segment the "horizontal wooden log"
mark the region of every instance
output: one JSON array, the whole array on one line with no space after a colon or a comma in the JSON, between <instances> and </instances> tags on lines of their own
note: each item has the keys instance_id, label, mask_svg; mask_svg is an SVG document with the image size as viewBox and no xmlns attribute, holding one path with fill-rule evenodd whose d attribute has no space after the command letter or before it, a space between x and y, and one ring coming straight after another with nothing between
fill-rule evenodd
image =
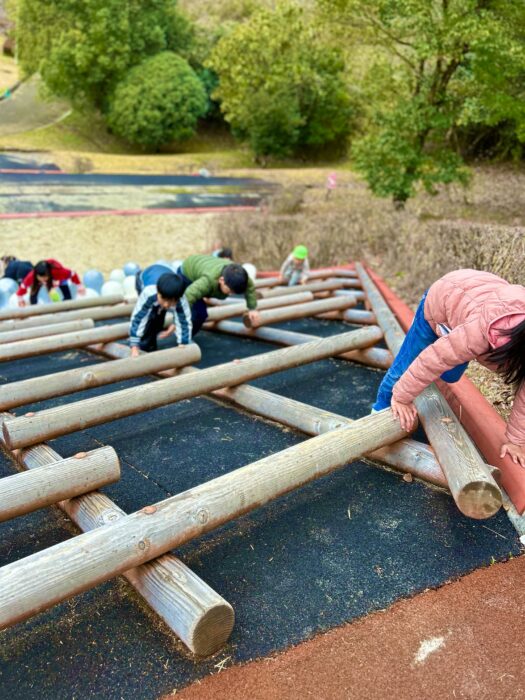
<instances>
[{"instance_id":1,"label":"horizontal wooden log","mask_svg":"<svg viewBox=\"0 0 525 700\"><path fill-rule=\"evenodd\" d=\"M488 518L497 512L502 504L502 495L489 469L482 459L477 449L444 398L433 383L423 391L414 401L426 433L449 484L449 488L460 511L469 517L479 519ZM380 324L384 331L387 344L394 353L398 352L406 335L362 265L356 263L356 269L363 284L364 289Z\"/></svg>"},{"instance_id":2,"label":"horizontal wooden log","mask_svg":"<svg viewBox=\"0 0 525 700\"><path fill-rule=\"evenodd\" d=\"M261 298L268 298L290 294L294 294L300 291L306 291L314 293L328 291L332 291L343 288L343 285L341 281L328 280L326 281L314 282L301 285L281 287L277 287L266 290L267 289L258 290L258 296Z\"/></svg>"},{"instance_id":3,"label":"horizontal wooden log","mask_svg":"<svg viewBox=\"0 0 525 700\"><path fill-rule=\"evenodd\" d=\"M78 299L48 304L39 304L16 308L5 309L0 311L0 320L20 318L25 318L30 316L41 315L69 310L79 309L107 305L112 305L124 302L124 297L120 294L115 295L111 295L92 298L76 298Z\"/></svg>"},{"instance_id":4,"label":"horizontal wooden log","mask_svg":"<svg viewBox=\"0 0 525 700\"><path fill-rule=\"evenodd\" d=\"M316 318L319 318L327 320L333 320L346 321L346 322L358 325L377 325L377 320L374 313L366 310L349 308L348 310L342 312L334 311L316 315Z\"/></svg>"},{"instance_id":5,"label":"horizontal wooden log","mask_svg":"<svg viewBox=\"0 0 525 700\"><path fill-rule=\"evenodd\" d=\"M258 417L266 418L301 431L313 437L351 422L351 419L245 384L234 387L215 390L204 397L218 399L252 412ZM367 456L368 458L412 475L431 483L448 489L448 484L431 448L427 445L410 439L405 439L399 442L379 449ZM96 350L102 355L111 359L128 357L130 352L129 347L118 343L112 343ZM186 367L180 373L200 372L197 368ZM161 371L158 376L164 376Z\"/></svg>"},{"instance_id":6,"label":"horizontal wooden log","mask_svg":"<svg viewBox=\"0 0 525 700\"><path fill-rule=\"evenodd\" d=\"M310 342L318 336L268 327L253 329L247 329L243 324L230 321L223 321L216 324L204 324L207 330L215 331L238 336L249 337L280 345L289 346ZM388 369L391 365L393 357L389 351L381 348L370 347L339 354L336 358L356 362L380 369Z\"/></svg>"},{"instance_id":7,"label":"horizontal wooden log","mask_svg":"<svg viewBox=\"0 0 525 700\"><path fill-rule=\"evenodd\" d=\"M25 340L30 340L38 338L43 338L66 333L76 332L89 329L94 327L94 321L90 319L85 319L81 320L76 320L62 323L40 326L36 326L31 328L16 330L0 333L0 345L12 343Z\"/></svg>"},{"instance_id":8,"label":"horizontal wooden log","mask_svg":"<svg viewBox=\"0 0 525 700\"><path fill-rule=\"evenodd\" d=\"M354 423L352 419L248 385L216 390L213 395L250 411L259 416L293 428L311 436L315 436ZM448 484L433 451L429 446L410 439L404 439L397 443L385 446L365 456L370 459L378 461L441 487L448 488ZM186 368L184 372L199 371L193 368Z\"/></svg>"},{"instance_id":9,"label":"horizontal wooden log","mask_svg":"<svg viewBox=\"0 0 525 700\"><path fill-rule=\"evenodd\" d=\"M293 306L277 308L259 312L257 321L253 321L250 317L243 318L244 324L247 328L257 328L274 323L311 316L328 311L334 311L347 309L357 303L353 297L344 297L342 298L332 298L324 300L318 300Z\"/></svg>"},{"instance_id":10,"label":"horizontal wooden log","mask_svg":"<svg viewBox=\"0 0 525 700\"><path fill-rule=\"evenodd\" d=\"M324 270L313 270L309 272L308 276L308 280L322 279L333 278L345 278L354 279L358 278L357 272L353 270L341 268L328 268Z\"/></svg>"},{"instance_id":11,"label":"horizontal wooden log","mask_svg":"<svg viewBox=\"0 0 525 700\"><path fill-rule=\"evenodd\" d=\"M23 319L13 319L0 322L0 341L4 332L18 330L40 326L63 323L83 319L91 319L94 321L99 321L113 319L121 317L129 317L133 310L135 304L129 303L124 303L111 306L106 306L89 308L31 317Z\"/></svg>"},{"instance_id":12,"label":"horizontal wooden log","mask_svg":"<svg viewBox=\"0 0 525 700\"><path fill-rule=\"evenodd\" d=\"M41 411L35 414L6 421L3 426L4 440L10 449L41 443L49 439L113 420L203 394L215 389L238 384L259 377L325 358L354 348L365 347L376 342L382 332L374 326L367 328L279 350L208 368L195 376L178 376L155 383L143 385Z\"/></svg>"},{"instance_id":13,"label":"horizontal wooden log","mask_svg":"<svg viewBox=\"0 0 525 700\"><path fill-rule=\"evenodd\" d=\"M0 345L0 362L12 361L38 355L82 347L87 345L126 338L129 333L129 323L122 323L94 328L73 333L65 333L60 335L21 341Z\"/></svg>"},{"instance_id":14,"label":"horizontal wooden log","mask_svg":"<svg viewBox=\"0 0 525 700\"><path fill-rule=\"evenodd\" d=\"M257 289L269 287L273 287L278 285L282 285L283 281L283 278L279 276L274 276L276 277L261 278L254 280L254 287Z\"/></svg>"},{"instance_id":15,"label":"horizontal wooden log","mask_svg":"<svg viewBox=\"0 0 525 700\"><path fill-rule=\"evenodd\" d=\"M257 308L259 310L289 306L313 301L314 298L312 292L300 292L298 289L299 293L291 295L286 295L282 297L273 297L266 299L259 300ZM247 306L245 301L240 303L224 305L220 307L213 307L208 310L208 320L215 322L241 315L247 311Z\"/></svg>"},{"instance_id":16,"label":"horizontal wooden log","mask_svg":"<svg viewBox=\"0 0 525 700\"><path fill-rule=\"evenodd\" d=\"M399 440L406 435L388 410L361 419L352 424L311 439L219 477L106 525L0 568L0 629L12 625L136 566L143 564L279 497L335 470L382 446ZM195 380L207 370L190 377Z\"/></svg>"},{"instance_id":17,"label":"horizontal wooden log","mask_svg":"<svg viewBox=\"0 0 525 700\"><path fill-rule=\"evenodd\" d=\"M358 290L341 289L337 290L334 290L332 293L333 296L344 296L353 295L358 302L363 302L366 298L366 294L362 291Z\"/></svg>"},{"instance_id":18,"label":"horizontal wooden log","mask_svg":"<svg viewBox=\"0 0 525 700\"><path fill-rule=\"evenodd\" d=\"M25 514L63 500L89 492L119 480L120 476L120 462L113 447L105 446L86 453L80 453L71 458L55 461L32 471L16 474L0 479L0 522Z\"/></svg>"},{"instance_id":19,"label":"horizontal wooden log","mask_svg":"<svg viewBox=\"0 0 525 700\"><path fill-rule=\"evenodd\" d=\"M124 572L123 576L193 653L202 657L215 653L226 643L234 626L234 612L232 606L180 560L171 554L165 554L147 563ZM93 492L70 500L61 501L58 505L83 532L120 520L127 514L103 493ZM21 451L16 455L21 466L31 470L61 459L60 455L47 445L39 445Z\"/></svg>"},{"instance_id":20,"label":"horizontal wooden log","mask_svg":"<svg viewBox=\"0 0 525 700\"><path fill-rule=\"evenodd\" d=\"M31 403L121 381L187 365L201 360L201 351L197 344L193 343L189 345L171 348L148 354L142 354L138 357L96 364L2 385L0 385L0 410L4 411Z\"/></svg>"}]
</instances>

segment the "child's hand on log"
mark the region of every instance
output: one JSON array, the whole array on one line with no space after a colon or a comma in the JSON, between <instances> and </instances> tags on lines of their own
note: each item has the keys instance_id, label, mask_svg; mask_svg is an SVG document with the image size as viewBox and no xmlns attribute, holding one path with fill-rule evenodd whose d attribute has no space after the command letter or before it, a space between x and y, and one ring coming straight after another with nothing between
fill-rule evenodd
<instances>
[{"instance_id":1,"label":"child's hand on log","mask_svg":"<svg viewBox=\"0 0 525 700\"><path fill-rule=\"evenodd\" d=\"M521 467L525 468L525 447L520 446L512 443L504 443L501 448L500 455L501 459L507 455L510 456L515 464L519 463Z\"/></svg>"},{"instance_id":2,"label":"child's hand on log","mask_svg":"<svg viewBox=\"0 0 525 700\"><path fill-rule=\"evenodd\" d=\"M402 429L410 433L414 428L417 420L417 411L413 403L408 404L404 404L393 399L391 401L391 407L394 415L399 421Z\"/></svg>"}]
</instances>

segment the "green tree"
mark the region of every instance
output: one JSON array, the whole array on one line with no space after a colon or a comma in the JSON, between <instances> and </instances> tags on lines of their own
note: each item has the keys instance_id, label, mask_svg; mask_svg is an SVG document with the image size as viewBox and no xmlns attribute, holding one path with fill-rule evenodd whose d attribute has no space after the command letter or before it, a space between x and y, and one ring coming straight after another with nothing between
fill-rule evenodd
<instances>
[{"instance_id":1,"label":"green tree","mask_svg":"<svg viewBox=\"0 0 525 700\"><path fill-rule=\"evenodd\" d=\"M352 112L350 98L345 86L342 73L344 66L340 52L322 41L316 28L307 18L300 7L280 2L274 11L261 10L252 15L250 19L234 28L216 44L207 65L218 74L219 84L214 95L220 102L225 119L239 138L248 141L257 156L275 155L284 156L297 153L306 147L319 146L339 140L345 143L350 129Z\"/></svg>"},{"instance_id":2,"label":"green tree","mask_svg":"<svg viewBox=\"0 0 525 700\"><path fill-rule=\"evenodd\" d=\"M467 171L457 149L458 132L475 121L493 124L503 120L513 120L516 135L524 139L523 77L525 70L525 52L523 42L516 32L524 30L525 6L493 0L317 0L323 14L345 30L355 49L362 44L369 48L369 70L365 73L362 84L368 113L365 135L354 143L353 152L356 166L363 172L373 191L380 196L391 196L401 205L414 193L415 186L419 181L431 193L438 182L466 181ZM507 5L515 5L511 12Z\"/></svg>"},{"instance_id":3,"label":"green tree","mask_svg":"<svg viewBox=\"0 0 525 700\"><path fill-rule=\"evenodd\" d=\"M26 72L41 71L45 83L53 93L66 97L76 103L85 101L98 107L104 107L107 97L129 69L147 57L166 50L180 52L187 50L191 41L191 29L188 21L178 12L175 0L148 0L147 4L140 0L39 0L19 0L17 31L20 61Z\"/></svg>"},{"instance_id":4,"label":"green tree","mask_svg":"<svg viewBox=\"0 0 525 700\"><path fill-rule=\"evenodd\" d=\"M206 91L203 84L185 59L171 52L162 52L131 69L127 75L118 85L110 100L108 115L108 123L114 132L132 143L155 149L172 140L183 140L194 134L198 119L205 114L208 103Z\"/></svg>"}]
</instances>

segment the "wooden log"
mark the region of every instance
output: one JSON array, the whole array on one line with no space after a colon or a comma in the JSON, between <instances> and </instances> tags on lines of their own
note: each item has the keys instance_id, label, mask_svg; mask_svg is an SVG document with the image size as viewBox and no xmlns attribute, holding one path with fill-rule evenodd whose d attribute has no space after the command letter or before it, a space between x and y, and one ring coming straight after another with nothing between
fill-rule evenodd
<instances>
[{"instance_id":1,"label":"wooden log","mask_svg":"<svg viewBox=\"0 0 525 700\"><path fill-rule=\"evenodd\" d=\"M502 504L502 494L491 474L490 468L484 463L477 449L444 398L433 383L423 391L414 401L426 433L446 477L453 497L460 511L469 517L479 519L488 518L498 511ZM384 331L386 342L394 354L398 352L405 336L404 332L362 265L356 263L356 269L363 284L364 289L380 324Z\"/></svg>"},{"instance_id":2,"label":"wooden log","mask_svg":"<svg viewBox=\"0 0 525 700\"><path fill-rule=\"evenodd\" d=\"M289 346L310 342L318 336L274 328L266 327L254 329L247 329L243 324L230 321L223 321L216 324L205 324L205 329L244 337L249 337L280 345ZM391 365L393 358L389 351L381 348L370 347L339 354L336 358L356 362L380 369L388 369Z\"/></svg>"},{"instance_id":3,"label":"wooden log","mask_svg":"<svg viewBox=\"0 0 525 700\"><path fill-rule=\"evenodd\" d=\"M254 287L257 289L269 287L272 287L283 284L283 278L279 276L274 276L276 277L261 278L254 280Z\"/></svg>"},{"instance_id":4,"label":"wooden log","mask_svg":"<svg viewBox=\"0 0 525 700\"><path fill-rule=\"evenodd\" d=\"M155 383L143 385L41 411L35 414L12 419L4 422L3 429L6 445L11 449L40 443L52 438L120 418L196 396L218 388L235 385L259 377L325 358L358 347L365 347L376 342L382 332L374 326L280 350L279 350L208 368L195 376L178 376Z\"/></svg>"},{"instance_id":5,"label":"wooden log","mask_svg":"<svg viewBox=\"0 0 525 700\"><path fill-rule=\"evenodd\" d=\"M353 295L357 301L361 302L365 301L366 297L365 292L358 290L339 289L332 292L332 296L346 296Z\"/></svg>"},{"instance_id":6,"label":"wooden log","mask_svg":"<svg viewBox=\"0 0 525 700\"><path fill-rule=\"evenodd\" d=\"M288 426L312 436L316 436L353 423L352 419L248 385L241 385L236 387L215 390L212 395L241 407L263 417ZM404 439L397 443L385 446L366 455L369 459L378 461L441 487L448 489L448 484L433 451L429 446L410 439ZM200 371L195 368L186 368L184 372L193 372Z\"/></svg>"},{"instance_id":7,"label":"wooden log","mask_svg":"<svg viewBox=\"0 0 525 700\"><path fill-rule=\"evenodd\" d=\"M335 268L328 268L324 270L311 270L308 276L308 280L322 279L333 278L343 278L356 279L358 276L356 271L347 269Z\"/></svg>"},{"instance_id":8,"label":"wooden log","mask_svg":"<svg viewBox=\"0 0 525 700\"><path fill-rule=\"evenodd\" d=\"M325 311L333 311L347 309L351 306L355 305L356 301L349 296L344 298L335 298L323 300L319 300L292 306L272 309L259 312L259 319L255 322L248 317L243 318L244 325L248 328L258 328L262 326L294 319L303 318L309 316L314 316Z\"/></svg>"},{"instance_id":9,"label":"wooden log","mask_svg":"<svg viewBox=\"0 0 525 700\"><path fill-rule=\"evenodd\" d=\"M282 287L277 287L267 290L265 289L257 291L260 298L268 298L290 294L295 294L299 291L306 291L314 293L328 291L332 291L343 288L342 282L331 280L315 282L301 285Z\"/></svg>"},{"instance_id":10,"label":"wooden log","mask_svg":"<svg viewBox=\"0 0 525 700\"><path fill-rule=\"evenodd\" d=\"M204 397L216 399L252 412L258 417L263 417L288 426L312 436L318 435L346 424L352 423L351 419L248 385L244 384L234 387L215 390ZM410 439L404 439L397 443L376 450L367 457L403 472L407 472L432 484L448 489L448 484L431 448L427 445ZM112 343L97 349L97 353L112 359L129 357L130 351L129 347L118 343ZM197 368L186 367L180 373L200 372ZM157 376L163 376L163 372L158 372Z\"/></svg>"},{"instance_id":11,"label":"wooden log","mask_svg":"<svg viewBox=\"0 0 525 700\"><path fill-rule=\"evenodd\" d=\"M65 333L60 335L21 341L0 345L0 362L12 361L37 355L82 347L87 345L126 338L129 333L129 322L94 328L73 333Z\"/></svg>"},{"instance_id":12,"label":"wooden log","mask_svg":"<svg viewBox=\"0 0 525 700\"><path fill-rule=\"evenodd\" d=\"M47 325L63 323L75 320L90 319L97 321L106 320L130 316L134 308L134 304L130 303L124 303L111 306L89 308L31 317L23 319L13 319L0 322L0 341L5 331L11 331Z\"/></svg>"},{"instance_id":13,"label":"wooden log","mask_svg":"<svg viewBox=\"0 0 525 700\"><path fill-rule=\"evenodd\" d=\"M338 311L334 311L316 315L316 318L328 320L333 320L346 321L346 322L358 325L377 325L377 320L374 313L366 310L350 308L342 312Z\"/></svg>"},{"instance_id":14,"label":"wooden log","mask_svg":"<svg viewBox=\"0 0 525 700\"><path fill-rule=\"evenodd\" d=\"M119 574L153 559L168 551L185 543L339 468L384 445L396 442L406 435L389 410L363 418L350 425L313 438L226 474L122 518L111 525L105 525L0 568L0 629L12 625ZM198 375L189 377L195 381L204 371ZM164 380L157 385L173 380Z\"/></svg>"},{"instance_id":15,"label":"wooden log","mask_svg":"<svg viewBox=\"0 0 525 700\"><path fill-rule=\"evenodd\" d=\"M125 298L120 294L111 295L93 298L76 298L78 299L48 304L39 304L16 308L5 309L0 312L0 320L24 318L31 316L53 313L70 310L122 303Z\"/></svg>"},{"instance_id":16,"label":"wooden log","mask_svg":"<svg viewBox=\"0 0 525 700\"><path fill-rule=\"evenodd\" d=\"M39 338L86 330L94 327L94 321L91 319L84 319L68 322L34 327L25 329L9 331L0 334L0 345Z\"/></svg>"},{"instance_id":17,"label":"wooden log","mask_svg":"<svg viewBox=\"0 0 525 700\"><path fill-rule=\"evenodd\" d=\"M177 368L200 361L202 352L197 344L193 344L162 350L148 354L142 354L137 358L132 358L96 364L11 383L0 386L0 410L6 410L54 397L65 395L108 384L165 370Z\"/></svg>"},{"instance_id":18,"label":"wooden log","mask_svg":"<svg viewBox=\"0 0 525 700\"><path fill-rule=\"evenodd\" d=\"M266 299L259 300L257 309L260 310L294 305L313 301L314 298L312 292L301 292L291 295L286 295L282 297L273 297ZM224 305L220 307L213 307L208 310L208 320L215 322L244 314L247 310L247 306L245 301L240 303Z\"/></svg>"},{"instance_id":19,"label":"wooden log","mask_svg":"<svg viewBox=\"0 0 525 700\"><path fill-rule=\"evenodd\" d=\"M180 560L171 554L166 554L147 563L124 572L123 576L193 653L202 657L215 653L226 643L234 626L234 612L232 606ZM93 492L73 499L63 501L57 504L83 532L120 520L126 513L105 495L99 492ZM33 470L61 459L60 455L47 445L40 445L18 452L17 457L18 462L27 469Z\"/></svg>"},{"instance_id":20,"label":"wooden log","mask_svg":"<svg viewBox=\"0 0 525 700\"><path fill-rule=\"evenodd\" d=\"M16 474L0 479L0 522L22 515L72 497L80 495L118 481L120 477L120 462L113 447L105 446L86 453L82 452L68 459L60 459L32 471Z\"/></svg>"}]
</instances>

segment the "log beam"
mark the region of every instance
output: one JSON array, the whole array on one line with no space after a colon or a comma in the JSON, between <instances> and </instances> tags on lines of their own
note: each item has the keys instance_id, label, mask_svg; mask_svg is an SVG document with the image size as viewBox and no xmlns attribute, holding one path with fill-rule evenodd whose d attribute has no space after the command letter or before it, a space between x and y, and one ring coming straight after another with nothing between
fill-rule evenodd
<instances>
[{"instance_id":1,"label":"log beam","mask_svg":"<svg viewBox=\"0 0 525 700\"><path fill-rule=\"evenodd\" d=\"M112 447L106 446L84 453L80 453L68 459L59 459L32 471L16 474L0 479L0 522L25 514L50 505L94 490L118 481L120 477L120 464L117 454Z\"/></svg>"},{"instance_id":2,"label":"log beam","mask_svg":"<svg viewBox=\"0 0 525 700\"><path fill-rule=\"evenodd\" d=\"M216 324L205 324L204 329L239 336L253 338L280 345L288 346L311 342L318 336L268 327L253 329L247 329L243 324L230 321L223 321ZM356 362L380 369L389 369L393 358L389 351L381 348L371 347L339 354L336 358Z\"/></svg>"},{"instance_id":3,"label":"log beam","mask_svg":"<svg viewBox=\"0 0 525 700\"><path fill-rule=\"evenodd\" d=\"M257 307L258 310L271 309L309 302L313 301L315 296L310 292L301 292L291 295L287 295L280 297L273 297L259 300ZM222 305L213 307L208 310L208 321L215 322L244 314L247 310L247 306L245 301L239 303Z\"/></svg>"},{"instance_id":4,"label":"log beam","mask_svg":"<svg viewBox=\"0 0 525 700\"><path fill-rule=\"evenodd\" d=\"M0 322L0 340L4 339L2 334L6 331L20 330L40 326L63 323L75 320L88 319L95 321L107 320L122 317L130 317L135 305L130 303L112 305L106 306L89 308L30 317L22 319L13 319Z\"/></svg>"},{"instance_id":5,"label":"log beam","mask_svg":"<svg viewBox=\"0 0 525 700\"><path fill-rule=\"evenodd\" d=\"M93 298L76 298L78 299L48 304L38 304L17 308L3 309L0 313L0 320L5 320L19 318L25 318L30 316L41 315L69 310L79 309L107 305L112 305L124 302L124 297L120 294L111 295Z\"/></svg>"},{"instance_id":6,"label":"log beam","mask_svg":"<svg viewBox=\"0 0 525 700\"><path fill-rule=\"evenodd\" d=\"M43 338L66 333L70 333L93 328L95 324L92 319L83 319L48 325L42 325L24 329L9 331L0 334L0 345L35 339L38 338Z\"/></svg>"},{"instance_id":7,"label":"log beam","mask_svg":"<svg viewBox=\"0 0 525 700\"><path fill-rule=\"evenodd\" d=\"M234 612L232 606L209 586L178 558L171 554L164 554L156 559L122 573L128 582L194 654L201 657L216 653L227 641L234 626ZM83 532L105 525L110 524L126 516L125 512L104 494L95 491L73 499L61 501L57 504ZM62 459L60 455L47 445L40 445L16 452L16 459L21 466L30 470L44 466Z\"/></svg>"},{"instance_id":8,"label":"log beam","mask_svg":"<svg viewBox=\"0 0 525 700\"><path fill-rule=\"evenodd\" d=\"M317 282L307 283L303 285L280 287L276 287L272 289L263 289L258 291L258 296L261 298L268 298L290 294L296 294L298 290L315 293L319 292L332 291L343 288L342 282L329 279L331 280Z\"/></svg>"},{"instance_id":9,"label":"log beam","mask_svg":"<svg viewBox=\"0 0 525 700\"><path fill-rule=\"evenodd\" d=\"M0 345L0 362L12 361L38 355L82 347L90 344L103 343L126 338L129 333L129 323L122 323L94 328L80 331L42 338L21 341Z\"/></svg>"},{"instance_id":10,"label":"log beam","mask_svg":"<svg viewBox=\"0 0 525 700\"><path fill-rule=\"evenodd\" d=\"M106 525L0 568L0 629L12 625L134 567L139 566L171 550L314 480L320 478L378 448L407 436L389 410L363 418L350 425L308 440L200 485Z\"/></svg>"},{"instance_id":11,"label":"log beam","mask_svg":"<svg viewBox=\"0 0 525 700\"><path fill-rule=\"evenodd\" d=\"M336 355L349 350L374 344L382 335L378 327L366 328L300 345L282 349L205 369L195 376L177 376L158 382L135 387L41 411L37 413L5 421L3 431L5 443L11 449L37 444L56 437L189 398L217 389L242 383L266 375Z\"/></svg>"},{"instance_id":12,"label":"log beam","mask_svg":"<svg viewBox=\"0 0 525 700\"><path fill-rule=\"evenodd\" d=\"M261 311L256 322L253 321L248 317L243 318L244 324L247 328L257 328L274 323L278 323L284 321L314 316L320 313L332 311L341 311L347 309L356 304L356 300L352 297L345 297L341 298L331 298L323 300L318 300L291 306L271 309L265 311Z\"/></svg>"},{"instance_id":13,"label":"log beam","mask_svg":"<svg viewBox=\"0 0 525 700\"><path fill-rule=\"evenodd\" d=\"M11 383L0 386L0 410L3 411L47 399L150 374L165 370L178 368L201 360L201 352L198 344L193 344L162 350L148 354L142 354L137 358L122 359L83 367Z\"/></svg>"}]
</instances>

